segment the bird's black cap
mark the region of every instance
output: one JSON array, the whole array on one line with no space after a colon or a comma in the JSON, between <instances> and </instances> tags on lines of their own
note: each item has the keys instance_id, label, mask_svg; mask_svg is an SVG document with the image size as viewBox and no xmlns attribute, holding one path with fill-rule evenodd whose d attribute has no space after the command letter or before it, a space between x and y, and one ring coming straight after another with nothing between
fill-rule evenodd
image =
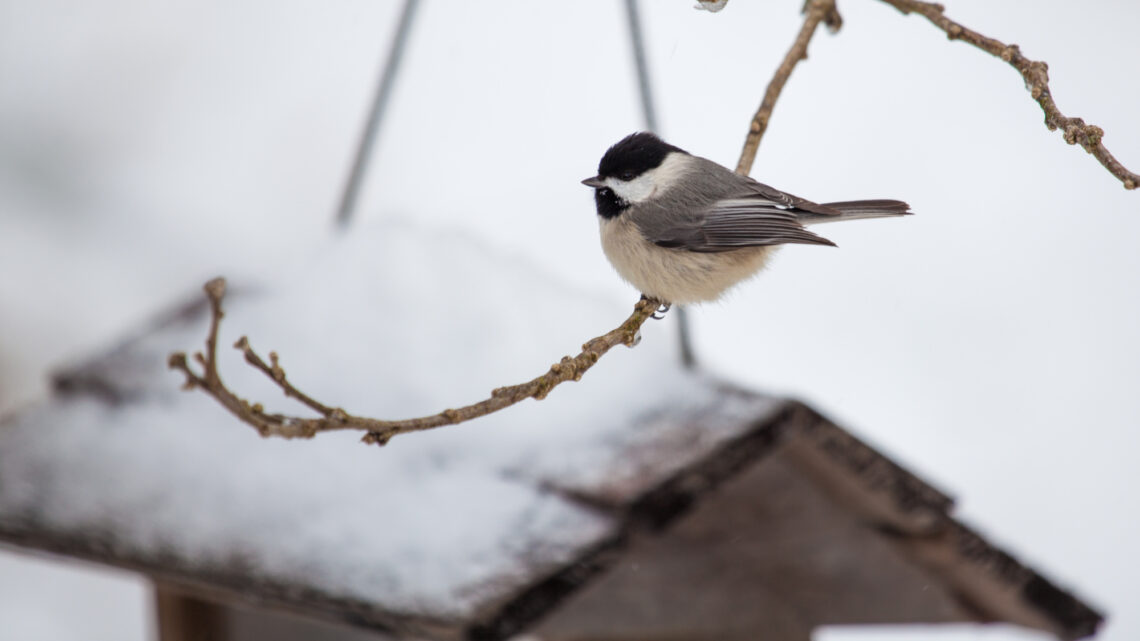
<instances>
[{"instance_id":1,"label":"bird's black cap","mask_svg":"<svg viewBox=\"0 0 1140 641\"><path fill-rule=\"evenodd\" d=\"M598 172L599 177L616 177L624 180L638 176L648 170L660 166L667 155L673 152L688 153L683 150L665 142L652 133L646 132L637 132L626 137L609 148L599 163Z\"/></svg>"}]
</instances>

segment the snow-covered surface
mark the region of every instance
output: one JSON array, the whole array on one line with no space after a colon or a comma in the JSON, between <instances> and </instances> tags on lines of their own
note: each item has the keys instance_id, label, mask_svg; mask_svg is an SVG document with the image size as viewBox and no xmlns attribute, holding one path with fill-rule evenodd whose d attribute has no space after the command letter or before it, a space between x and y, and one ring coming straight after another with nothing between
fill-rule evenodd
<instances>
[{"instance_id":1,"label":"snow-covered surface","mask_svg":"<svg viewBox=\"0 0 1140 641\"><path fill-rule=\"evenodd\" d=\"M802 396L959 499L959 513L993 540L1110 613L1103 640L1140 639L1133 578L1140 570L1136 453L1140 448L1140 279L1140 193L1124 191L1094 160L1046 128L1014 71L879 2L841 4L846 24L837 36L820 35L785 89L759 153L754 175L778 187L816 199L904 197L919 214L906 220L856 223L827 230L842 249L792 248L779 254L768 274L719 305L695 311L697 349L706 366L745 385L783 390ZM48 368L105 347L218 272L240 283L289 263L327 229L399 5L358 0L337 3L108 0L0 1L0 408L9 411L45 393ZM580 287L624 300L632 296L601 256L589 193L576 180L592 174L603 148L640 126L621 4L602 0L485 3L425 1L364 195L362 218L383 220L399 212L507 246ZM695 11L684 1L641 3L664 133L671 142L731 165L766 81L799 27L798 3L732 2L719 14ZM1140 152L1140 87L1121 70L1140 56L1140 4L1126 1L1001 3L984 0L947 0L948 15L1049 62L1054 96L1064 111L1104 127L1108 147L1135 170ZM58 604L89 598L63 586L39 605L43 617L76 624L58 639L93 638L79 611ZM290 371L300 373L299 350L263 339L259 346L281 348ZM610 314L576 329L569 345L613 322ZM142 599L133 611L104 610L130 623L145 611ZM127 622L104 639L138 638ZM14 621L9 601L0 599L0 621ZM0 584L29 578L0 572Z\"/></svg>"},{"instance_id":2,"label":"snow-covered surface","mask_svg":"<svg viewBox=\"0 0 1140 641\"><path fill-rule=\"evenodd\" d=\"M204 394L178 392L178 376L163 366L169 351L200 348L206 329L204 313L196 320L136 341L115 358L133 374L119 391L131 400L113 404L100 395L74 394L22 415L0 432L0 519L34 519L38 527L60 532L108 533L121 554L214 573L238 561L254 577L313 589L327 596L359 600L404 614L463 619L614 533L611 521L542 489L539 480L560 485L599 485L627 467L616 453L678 440L678 422L645 419L721 413L720 396L706 379L683 374L663 329L648 327L651 338L633 352L621 347L587 375L589 383L563 385L540 404L532 401L469 424L397 438L384 449L360 445L357 434L326 435L309 442L266 441L228 415ZM586 327L599 334L625 316L626 308L568 288L523 259L506 257L462 234L397 223L367 226L344 238L319 241L313 255L228 303L220 345L231 345L239 332L279 351L295 383L317 397L371 416L400 417L424 414L476 400L492 386L514 383L538 374L561 354L575 351ZM770 403L740 400L720 420L679 436L700 446L680 449L654 469L677 468L750 425ZM227 348L223 377L238 390L271 406L281 397Z\"/></svg>"}]
</instances>

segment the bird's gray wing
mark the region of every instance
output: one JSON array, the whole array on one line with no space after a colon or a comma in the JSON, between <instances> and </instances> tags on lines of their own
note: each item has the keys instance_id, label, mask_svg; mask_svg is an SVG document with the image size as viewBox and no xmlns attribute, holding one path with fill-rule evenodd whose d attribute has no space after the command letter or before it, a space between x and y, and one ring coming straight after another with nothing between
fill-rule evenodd
<instances>
[{"instance_id":1,"label":"bird's gray wing","mask_svg":"<svg viewBox=\"0 0 1140 641\"><path fill-rule=\"evenodd\" d=\"M842 212L826 204L820 204L782 191L749 178L745 178L745 188L758 199L769 201L773 204L787 209L794 210L799 214L815 215L812 218L819 218L832 216L839 217Z\"/></svg>"},{"instance_id":2,"label":"bird's gray wing","mask_svg":"<svg viewBox=\"0 0 1140 641\"><path fill-rule=\"evenodd\" d=\"M745 247L775 245L792 243L830 245L834 243L805 229L798 218L805 210L792 201L795 197L779 192L771 196L759 191L752 191L712 202L681 215L644 217L650 224L638 224L648 240L660 246L699 252L721 252Z\"/></svg>"}]
</instances>

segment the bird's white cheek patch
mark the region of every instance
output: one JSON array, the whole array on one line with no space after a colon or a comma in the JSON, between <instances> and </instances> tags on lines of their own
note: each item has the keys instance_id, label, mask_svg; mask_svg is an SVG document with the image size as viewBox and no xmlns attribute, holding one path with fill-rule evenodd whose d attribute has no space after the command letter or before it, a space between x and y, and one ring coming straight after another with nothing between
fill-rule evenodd
<instances>
[{"instance_id":1,"label":"bird's white cheek patch","mask_svg":"<svg viewBox=\"0 0 1140 641\"><path fill-rule=\"evenodd\" d=\"M624 181L612 177L604 179L607 186L622 200L629 203L639 203L651 197L656 189L654 178L655 170L650 170L629 181Z\"/></svg>"},{"instance_id":2,"label":"bird's white cheek patch","mask_svg":"<svg viewBox=\"0 0 1140 641\"><path fill-rule=\"evenodd\" d=\"M606 185L620 198L625 202L634 204L642 202L660 193L663 189L667 189L682 179L692 158L685 153L673 152L666 157L660 166L646 171L639 176L629 181L625 181L612 177L605 179Z\"/></svg>"}]
</instances>

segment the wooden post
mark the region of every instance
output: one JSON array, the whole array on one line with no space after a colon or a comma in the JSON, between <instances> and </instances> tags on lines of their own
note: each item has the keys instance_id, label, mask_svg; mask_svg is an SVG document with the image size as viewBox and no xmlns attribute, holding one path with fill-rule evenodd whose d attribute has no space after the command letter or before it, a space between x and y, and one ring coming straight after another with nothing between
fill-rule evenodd
<instances>
[{"instance_id":1,"label":"wooden post","mask_svg":"<svg viewBox=\"0 0 1140 641\"><path fill-rule=\"evenodd\" d=\"M162 583L156 583L155 588L158 635L159 641L228 641L225 609L221 606L194 597Z\"/></svg>"}]
</instances>

